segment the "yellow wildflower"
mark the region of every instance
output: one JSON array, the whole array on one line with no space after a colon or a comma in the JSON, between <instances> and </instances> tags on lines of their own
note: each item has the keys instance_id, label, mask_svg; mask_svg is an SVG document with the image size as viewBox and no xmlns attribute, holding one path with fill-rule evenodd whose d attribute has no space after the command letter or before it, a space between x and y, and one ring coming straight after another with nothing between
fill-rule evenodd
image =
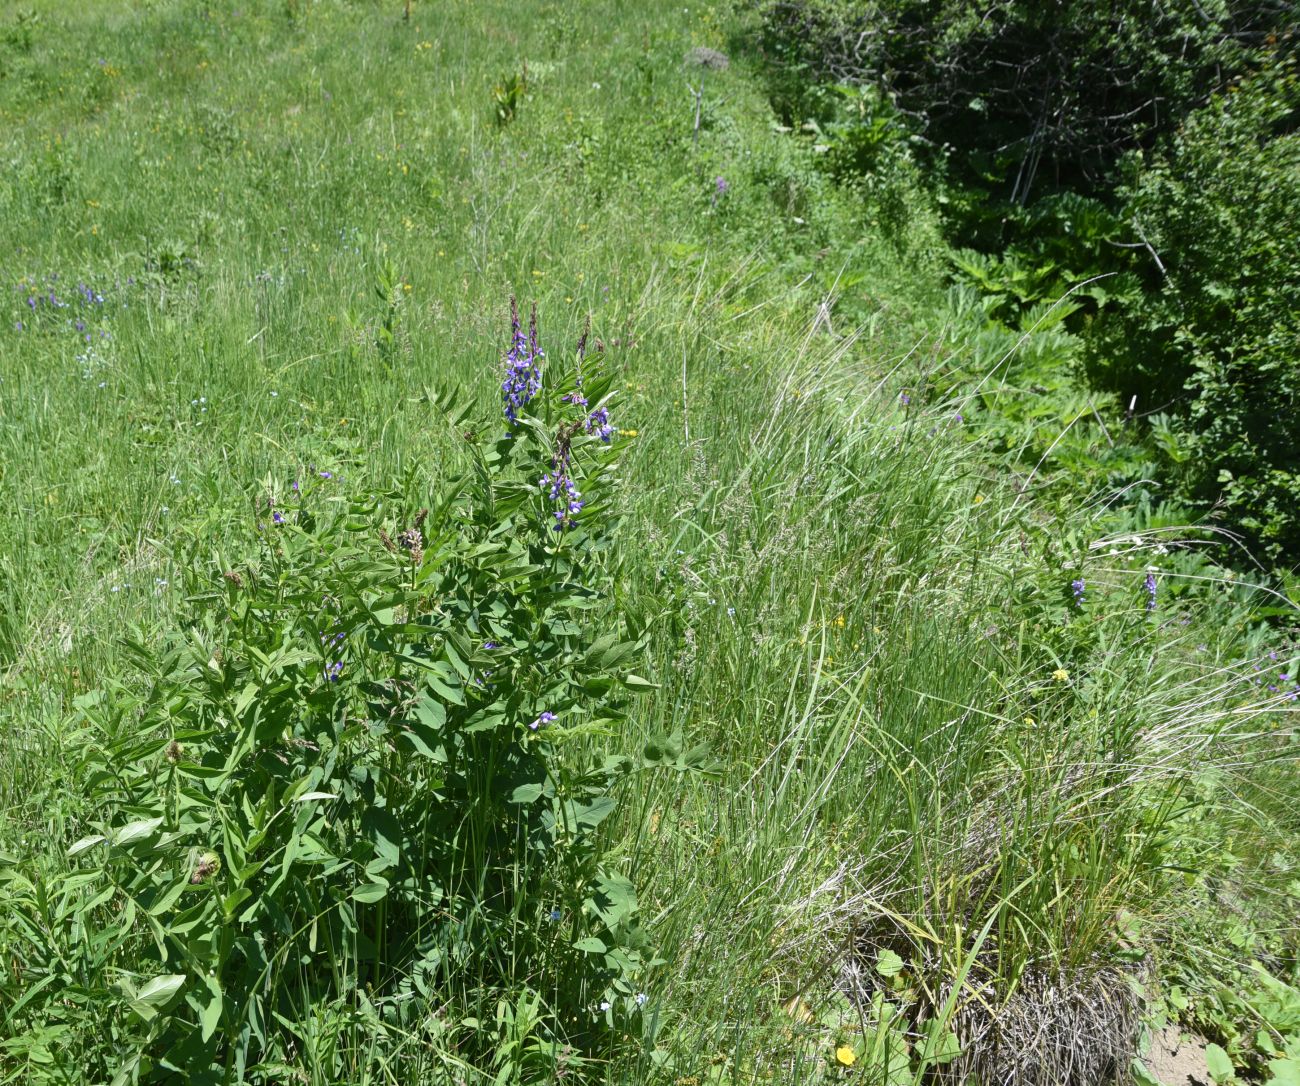
<instances>
[{"instance_id":1,"label":"yellow wildflower","mask_svg":"<svg viewBox=\"0 0 1300 1086\"><path fill-rule=\"evenodd\" d=\"M856 1061L856 1054L853 1048L848 1045L841 1045L835 1049L835 1058L838 1063L845 1067L852 1067Z\"/></svg>"},{"instance_id":2,"label":"yellow wildflower","mask_svg":"<svg viewBox=\"0 0 1300 1086\"><path fill-rule=\"evenodd\" d=\"M1069 680L1069 672L1063 668L1058 668L1052 672L1053 679L1058 682L1065 682Z\"/></svg>"}]
</instances>

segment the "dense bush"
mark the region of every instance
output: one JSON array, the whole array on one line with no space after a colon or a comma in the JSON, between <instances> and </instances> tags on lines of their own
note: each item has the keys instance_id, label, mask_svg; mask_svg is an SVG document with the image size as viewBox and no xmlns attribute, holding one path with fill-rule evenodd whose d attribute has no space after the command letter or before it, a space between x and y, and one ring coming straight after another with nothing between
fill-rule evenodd
<instances>
[{"instance_id":1,"label":"dense bush","mask_svg":"<svg viewBox=\"0 0 1300 1086\"><path fill-rule=\"evenodd\" d=\"M1262 544L1269 558L1281 563L1300 552L1300 518L1294 506L1300 468L1295 419L1300 406L1300 255L1294 242L1294 221L1300 205L1300 134L1293 129L1300 112L1300 86L1290 69L1281 68L1219 98L1181 129L1168 152L1142 168L1123 192L1125 217L1140 228L1154 255L1143 257L1151 289L1130 296L1122 307L1103 313L1090 347L1094 376L1128 400L1135 396L1150 410L1172 402L1185 414L1184 480L1188 496L1206 503L1224 501L1231 523Z\"/></svg>"},{"instance_id":2,"label":"dense bush","mask_svg":"<svg viewBox=\"0 0 1300 1086\"><path fill-rule=\"evenodd\" d=\"M1290 48L1291 5L1277 0L1227 0L1209 5L1192 0L1161 4L1138 0L1102 5L1085 0L1062 0L1049 4L960 0L762 0L759 46L777 61L778 109L807 110L810 100L803 85L833 82L869 82L886 89L936 150L950 153L955 174L1017 204L1046 189L1097 189L1121 154L1168 132L1234 76L1254 68L1271 48Z\"/></svg>"}]
</instances>

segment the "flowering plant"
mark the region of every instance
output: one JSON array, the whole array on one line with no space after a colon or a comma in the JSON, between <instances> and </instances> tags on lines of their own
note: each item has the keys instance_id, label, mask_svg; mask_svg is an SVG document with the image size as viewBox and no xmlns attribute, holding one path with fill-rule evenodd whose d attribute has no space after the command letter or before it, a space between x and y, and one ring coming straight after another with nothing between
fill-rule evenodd
<instances>
[{"instance_id":1,"label":"flowering plant","mask_svg":"<svg viewBox=\"0 0 1300 1086\"><path fill-rule=\"evenodd\" d=\"M275 1009L286 1001L344 1000L364 984L379 1015L410 1028L436 989L439 1006L455 1002L475 1024L524 977L532 1041L509 1049L520 1073L548 1073L640 1015L647 958L634 887L604 852L601 826L616 810L613 786L634 768L682 758L659 747L639 760L592 753L621 728L630 696L652 685L628 670L642 652L642 628L612 607L601 557L610 545L617 448L608 420L609 382L580 345L572 367L544 389L535 312L526 337L516 315L503 381L504 426L495 442L482 441L454 400L434 400L467 451L471 469L435 494L349 499L326 471L291 489L259 526L259 557L192 566L193 618L185 630L135 639L140 679L82 698L75 742L97 819L68 853L103 888L77 921L98 956L82 972L116 1010L103 1025L109 1051L133 1080L184 1073L192 1081L287 1060L294 1045ZM25 1011L45 1024L62 1014L59 984ZM462 1051L493 1043L488 1031L468 1027Z\"/></svg>"}]
</instances>

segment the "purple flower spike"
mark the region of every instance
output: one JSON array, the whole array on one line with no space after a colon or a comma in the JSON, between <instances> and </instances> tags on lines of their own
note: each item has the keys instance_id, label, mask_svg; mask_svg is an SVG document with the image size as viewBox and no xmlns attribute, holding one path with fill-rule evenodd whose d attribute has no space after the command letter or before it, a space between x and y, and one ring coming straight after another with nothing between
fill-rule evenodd
<instances>
[{"instance_id":1,"label":"purple flower spike","mask_svg":"<svg viewBox=\"0 0 1300 1086\"><path fill-rule=\"evenodd\" d=\"M541 364L544 354L539 347L535 303L532 309L527 337L522 331L516 300L511 297L512 342L503 359L505 373L502 383L503 411L511 427L517 425L519 412L541 391Z\"/></svg>"}]
</instances>

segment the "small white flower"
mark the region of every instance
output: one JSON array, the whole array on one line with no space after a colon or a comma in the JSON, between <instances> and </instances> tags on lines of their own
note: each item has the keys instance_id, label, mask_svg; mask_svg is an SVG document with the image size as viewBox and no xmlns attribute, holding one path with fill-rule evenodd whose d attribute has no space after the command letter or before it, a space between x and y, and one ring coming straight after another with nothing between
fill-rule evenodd
<instances>
[{"instance_id":1,"label":"small white flower","mask_svg":"<svg viewBox=\"0 0 1300 1086\"><path fill-rule=\"evenodd\" d=\"M606 1011L610 1010L611 1006L610 1001L602 1001L600 1005L600 1011Z\"/></svg>"},{"instance_id":2,"label":"small white flower","mask_svg":"<svg viewBox=\"0 0 1300 1086\"><path fill-rule=\"evenodd\" d=\"M637 993L635 997L635 1001L638 1006L644 1006L648 999L648 996L644 993Z\"/></svg>"},{"instance_id":3,"label":"small white flower","mask_svg":"<svg viewBox=\"0 0 1300 1086\"><path fill-rule=\"evenodd\" d=\"M592 89L597 90L601 90L601 84L598 82L592 82Z\"/></svg>"}]
</instances>

